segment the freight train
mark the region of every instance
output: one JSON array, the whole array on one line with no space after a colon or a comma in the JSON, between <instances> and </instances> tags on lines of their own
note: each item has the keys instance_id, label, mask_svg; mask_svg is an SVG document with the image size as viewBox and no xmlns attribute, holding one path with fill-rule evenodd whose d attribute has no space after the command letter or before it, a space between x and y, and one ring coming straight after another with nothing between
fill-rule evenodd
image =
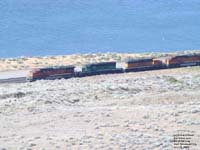
<instances>
[{"instance_id":1,"label":"freight train","mask_svg":"<svg viewBox=\"0 0 200 150\"><path fill-rule=\"evenodd\" d=\"M200 54L191 54L189 55L177 55L160 58L142 58L129 60L125 62L125 67L123 68L117 68L116 66L116 62L106 62L87 64L83 66L82 67L81 71L75 71L75 66L62 66L46 68L34 69L29 72L27 76L27 81L34 81L44 79L52 80L55 79L59 79L63 78L65 79L73 77L82 77L95 75L106 74L122 73L131 72L144 71L151 70L164 69L181 67L192 66L196 66L200 65Z\"/></svg>"}]
</instances>

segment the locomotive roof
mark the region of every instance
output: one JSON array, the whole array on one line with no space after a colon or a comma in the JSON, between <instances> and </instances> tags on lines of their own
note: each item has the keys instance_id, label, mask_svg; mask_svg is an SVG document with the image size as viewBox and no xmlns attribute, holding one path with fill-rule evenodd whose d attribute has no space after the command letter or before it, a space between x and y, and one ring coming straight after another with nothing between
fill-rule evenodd
<instances>
[{"instance_id":1,"label":"locomotive roof","mask_svg":"<svg viewBox=\"0 0 200 150\"><path fill-rule=\"evenodd\" d=\"M88 67L94 66L105 65L116 64L116 62L112 61L114 62L106 62L94 63L86 64L83 66Z\"/></svg>"},{"instance_id":2,"label":"locomotive roof","mask_svg":"<svg viewBox=\"0 0 200 150\"><path fill-rule=\"evenodd\" d=\"M72 69L76 67L72 65L68 66L59 66L49 67L39 69L42 71L54 70L57 69Z\"/></svg>"},{"instance_id":3,"label":"locomotive roof","mask_svg":"<svg viewBox=\"0 0 200 150\"><path fill-rule=\"evenodd\" d=\"M143 62L152 61L154 59L152 58L136 58L134 59L130 59L125 62L128 63L132 63L139 62Z\"/></svg>"}]
</instances>

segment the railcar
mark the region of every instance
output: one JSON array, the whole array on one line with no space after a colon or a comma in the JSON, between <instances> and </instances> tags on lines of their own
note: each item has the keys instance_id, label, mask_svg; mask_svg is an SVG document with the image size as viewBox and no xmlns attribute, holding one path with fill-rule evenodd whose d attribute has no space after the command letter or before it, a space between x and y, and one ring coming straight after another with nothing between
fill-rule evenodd
<instances>
[{"instance_id":1,"label":"railcar","mask_svg":"<svg viewBox=\"0 0 200 150\"><path fill-rule=\"evenodd\" d=\"M192 54L188 55L181 55L173 56L166 58L165 62L164 62L168 68L184 67L191 66L195 66L200 65L200 54Z\"/></svg>"},{"instance_id":2,"label":"railcar","mask_svg":"<svg viewBox=\"0 0 200 150\"><path fill-rule=\"evenodd\" d=\"M121 68L116 68L116 62L102 62L100 63L95 63L87 64L83 66L82 65L82 69L81 72L77 72L76 76L79 77L89 76L94 75L106 74L119 73L123 73L123 69Z\"/></svg>"},{"instance_id":3,"label":"railcar","mask_svg":"<svg viewBox=\"0 0 200 150\"><path fill-rule=\"evenodd\" d=\"M44 79L49 79L49 80L65 78L66 79L74 76L75 75L74 68L76 67L72 66L58 66L60 67L56 67L42 68L34 69L29 72L26 79L28 81L32 81Z\"/></svg>"},{"instance_id":4,"label":"railcar","mask_svg":"<svg viewBox=\"0 0 200 150\"><path fill-rule=\"evenodd\" d=\"M164 68L163 67L162 61L158 59L148 58L138 58L140 59L135 59L129 60L125 62L125 72L132 72L143 71L152 70Z\"/></svg>"}]
</instances>

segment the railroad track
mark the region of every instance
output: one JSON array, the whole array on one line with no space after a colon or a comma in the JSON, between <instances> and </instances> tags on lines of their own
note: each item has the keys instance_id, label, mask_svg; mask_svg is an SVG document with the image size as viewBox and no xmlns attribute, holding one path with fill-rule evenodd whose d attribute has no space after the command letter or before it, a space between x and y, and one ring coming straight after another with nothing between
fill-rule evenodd
<instances>
[{"instance_id":1,"label":"railroad track","mask_svg":"<svg viewBox=\"0 0 200 150\"><path fill-rule=\"evenodd\" d=\"M16 78L12 78L4 79L0 79L0 83L25 83L26 81L26 77L20 77Z\"/></svg>"}]
</instances>

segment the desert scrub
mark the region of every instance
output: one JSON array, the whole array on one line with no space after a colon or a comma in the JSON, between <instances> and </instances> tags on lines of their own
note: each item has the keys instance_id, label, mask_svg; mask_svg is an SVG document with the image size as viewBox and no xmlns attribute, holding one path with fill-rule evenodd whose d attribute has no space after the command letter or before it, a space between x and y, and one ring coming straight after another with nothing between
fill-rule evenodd
<instances>
[{"instance_id":1,"label":"desert scrub","mask_svg":"<svg viewBox=\"0 0 200 150\"><path fill-rule=\"evenodd\" d=\"M79 61L77 61L76 60L75 65L81 65L83 63Z\"/></svg>"},{"instance_id":2,"label":"desert scrub","mask_svg":"<svg viewBox=\"0 0 200 150\"><path fill-rule=\"evenodd\" d=\"M24 63L23 60L18 59L16 62L19 64L23 64Z\"/></svg>"},{"instance_id":3,"label":"desert scrub","mask_svg":"<svg viewBox=\"0 0 200 150\"><path fill-rule=\"evenodd\" d=\"M166 81L170 83L175 84L179 83L182 84L183 82L179 80L172 76L163 76L163 77Z\"/></svg>"},{"instance_id":4,"label":"desert scrub","mask_svg":"<svg viewBox=\"0 0 200 150\"><path fill-rule=\"evenodd\" d=\"M189 66L188 65L187 69L193 71L200 71L200 66L191 66L193 67Z\"/></svg>"},{"instance_id":5,"label":"desert scrub","mask_svg":"<svg viewBox=\"0 0 200 150\"><path fill-rule=\"evenodd\" d=\"M11 64L11 62L6 60L7 65L8 64Z\"/></svg>"},{"instance_id":6,"label":"desert scrub","mask_svg":"<svg viewBox=\"0 0 200 150\"><path fill-rule=\"evenodd\" d=\"M42 59L44 58L40 56L36 56L32 58L39 59L39 60Z\"/></svg>"},{"instance_id":7,"label":"desert scrub","mask_svg":"<svg viewBox=\"0 0 200 150\"><path fill-rule=\"evenodd\" d=\"M109 61L110 59L110 57L108 56L103 56L102 58L101 56L101 61Z\"/></svg>"},{"instance_id":8,"label":"desert scrub","mask_svg":"<svg viewBox=\"0 0 200 150\"><path fill-rule=\"evenodd\" d=\"M116 54L113 54L111 57L112 59L118 62L122 61L121 60L121 56Z\"/></svg>"},{"instance_id":9,"label":"desert scrub","mask_svg":"<svg viewBox=\"0 0 200 150\"><path fill-rule=\"evenodd\" d=\"M164 53L156 53L152 54L152 56L153 57L157 58L166 56L166 54Z\"/></svg>"},{"instance_id":10,"label":"desert scrub","mask_svg":"<svg viewBox=\"0 0 200 150\"><path fill-rule=\"evenodd\" d=\"M37 62L33 62L32 64L33 64L37 65L41 63Z\"/></svg>"},{"instance_id":11,"label":"desert scrub","mask_svg":"<svg viewBox=\"0 0 200 150\"><path fill-rule=\"evenodd\" d=\"M13 65L12 68L18 68L18 66L17 65Z\"/></svg>"},{"instance_id":12,"label":"desert scrub","mask_svg":"<svg viewBox=\"0 0 200 150\"><path fill-rule=\"evenodd\" d=\"M129 61L135 59L135 57L134 57L129 56L125 58L121 61L127 62L125 61Z\"/></svg>"},{"instance_id":13,"label":"desert scrub","mask_svg":"<svg viewBox=\"0 0 200 150\"><path fill-rule=\"evenodd\" d=\"M6 60L13 62L17 61L17 58L9 58Z\"/></svg>"},{"instance_id":14,"label":"desert scrub","mask_svg":"<svg viewBox=\"0 0 200 150\"><path fill-rule=\"evenodd\" d=\"M29 59L26 57L21 56L22 57L19 57L20 62L21 61L25 61Z\"/></svg>"}]
</instances>

